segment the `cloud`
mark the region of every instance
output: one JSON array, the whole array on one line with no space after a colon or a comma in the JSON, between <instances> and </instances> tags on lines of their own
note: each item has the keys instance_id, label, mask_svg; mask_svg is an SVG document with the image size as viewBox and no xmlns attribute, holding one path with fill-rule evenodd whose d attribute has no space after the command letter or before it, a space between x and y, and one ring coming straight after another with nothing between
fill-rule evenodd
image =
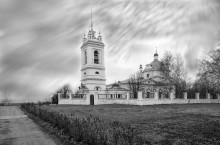
<instances>
[{"instance_id":1,"label":"cloud","mask_svg":"<svg viewBox=\"0 0 220 145\"><path fill-rule=\"evenodd\" d=\"M88 32L90 21L90 10L93 9L93 20L95 31L100 28L104 43L106 44L106 66L107 82L110 83L115 80L123 79L129 76L128 71L130 73L138 69L139 64L145 64L152 61L156 45L161 56L166 49L183 54L188 70L194 72L197 65L197 61L200 53L213 44L214 36L219 28L220 16L220 4L218 0L197 0L193 1L185 0L180 1L172 0L139 0L135 1L127 0L114 0L110 1L98 0L83 0L79 1L65 0L40 0L36 1L32 0L5 0L0 2L0 83L0 89L2 93L6 87L10 91L12 98L24 99L28 96L34 100L43 99L60 86L65 83L70 83L76 87L80 82L80 47L82 40L83 32ZM199 55L193 55L193 52Z\"/></svg>"}]
</instances>

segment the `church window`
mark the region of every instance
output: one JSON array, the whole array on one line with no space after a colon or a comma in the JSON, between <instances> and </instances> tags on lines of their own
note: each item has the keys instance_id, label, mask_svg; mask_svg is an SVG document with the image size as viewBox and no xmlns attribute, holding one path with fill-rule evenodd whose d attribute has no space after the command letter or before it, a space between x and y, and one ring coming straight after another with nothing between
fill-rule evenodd
<instances>
[{"instance_id":1,"label":"church window","mask_svg":"<svg viewBox=\"0 0 220 145\"><path fill-rule=\"evenodd\" d=\"M159 92L159 97L161 100L162 96L162 92Z\"/></svg>"},{"instance_id":2,"label":"church window","mask_svg":"<svg viewBox=\"0 0 220 145\"><path fill-rule=\"evenodd\" d=\"M99 53L96 49L96 51L94 51L94 62L95 64L99 64Z\"/></svg>"},{"instance_id":3,"label":"church window","mask_svg":"<svg viewBox=\"0 0 220 145\"><path fill-rule=\"evenodd\" d=\"M150 83L150 81L147 82Z\"/></svg>"},{"instance_id":4,"label":"church window","mask_svg":"<svg viewBox=\"0 0 220 145\"><path fill-rule=\"evenodd\" d=\"M86 75L86 72L84 72L84 75Z\"/></svg>"},{"instance_id":5,"label":"church window","mask_svg":"<svg viewBox=\"0 0 220 145\"><path fill-rule=\"evenodd\" d=\"M98 70L96 73L95 71L95 74L99 74Z\"/></svg>"},{"instance_id":6,"label":"church window","mask_svg":"<svg viewBox=\"0 0 220 145\"><path fill-rule=\"evenodd\" d=\"M85 64L87 64L87 52L86 51L84 52Z\"/></svg>"},{"instance_id":7,"label":"church window","mask_svg":"<svg viewBox=\"0 0 220 145\"><path fill-rule=\"evenodd\" d=\"M147 92L147 98L150 98L150 92Z\"/></svg>"},{"instance_id":8,"label":"church window","mask_svg":"<svg viewBox=\"0 0 220 145\"><path fill-rule=\"evenodd\" d=\"M147 74L147 78L149 78L150 74Z\"/></svg>"}]
</instances>

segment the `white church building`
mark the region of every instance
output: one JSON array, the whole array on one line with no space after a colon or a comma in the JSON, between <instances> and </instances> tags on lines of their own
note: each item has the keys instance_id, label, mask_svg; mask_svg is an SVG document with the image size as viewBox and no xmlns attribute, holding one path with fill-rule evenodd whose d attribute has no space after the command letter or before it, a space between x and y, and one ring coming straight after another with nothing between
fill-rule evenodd
<instances>
[{"instance_id":1,"label":"white church building","mask_svg":"<svg viewBox=\"0 0 220 145\"><path fill-rule=\"evenodd\" d=\"M199 93L195 94L195 99L187 99L187 93L183 93L183 98L175 98L175 87L170 85L171 90L167 90L167 87L164 87L163 80L161 74L162 69L168 67L159 60L159 56L157 52L152 56L153 61L145 66L144 70L141 64L138 71L142 77L142 84L141 89L134 94L129 84L129 78L126 80L116 82L112 84L106 85L105 66L105 46L103 42L102 37L100 33L96 37L96 33L93 29L93 25L92 18L91 16L91 27L87 35L84 34L83 42L80 48L81 50L81 84L76 94L69 93L65 96L61 94L58 94L58 104L64 104L87 105L115 104L145 105L164 104L175 104L198 103L220 103L220 96L216 99L211 99L209 94L207 99L199 99Z\"/></svg>"}]
</instances>

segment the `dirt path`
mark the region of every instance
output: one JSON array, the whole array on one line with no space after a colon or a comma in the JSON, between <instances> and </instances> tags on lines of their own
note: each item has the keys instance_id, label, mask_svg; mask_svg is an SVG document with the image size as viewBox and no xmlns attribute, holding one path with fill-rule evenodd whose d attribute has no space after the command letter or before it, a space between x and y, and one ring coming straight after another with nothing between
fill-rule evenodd
<instances>
[{"instance_id":1,"label":"dirt path","mask_svg":"<svg viewBox=\"0 0 220 145\"><path fill-rule=\"evenodd\" d=\"M49 135L45 133L30 119L21 111L19 107L13 106L8 106L4 107L0 106L0 145L57 145L57 144Z\"/></svg>"}]
</instances>

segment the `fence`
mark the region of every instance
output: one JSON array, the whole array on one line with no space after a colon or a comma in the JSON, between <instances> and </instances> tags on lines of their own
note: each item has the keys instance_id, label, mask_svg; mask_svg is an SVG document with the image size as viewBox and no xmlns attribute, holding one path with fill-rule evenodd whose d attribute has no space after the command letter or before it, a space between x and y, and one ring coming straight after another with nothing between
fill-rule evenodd
<instances>
[{"instance_id":1,"label":"fence","mask_svg":"<svg viewBox=\"0 0 220 145\"><path fill-rule=\"evenodd\" d=\"M159 99L166 99L170 98L170 97L169 93L159 92Z\"/></svg>"},{"instance_id":2,"label":"fence","mask_svg":"<svg viewBox=\"0 0 220 145\"><path fill-rule=\"evenodd\" d=\"M218 99L218 95L216 94L211 93L210 95L210 99Z\"/></svg>"},{"instance_id":3,"label":"fence","mask_svg":"<svg viewBox=\"0 0 220 145\"><path fill-rule=\"evenodd\" d=\"M154 93L148 92L147 93L143 93L143 99L148 98L154 98Z\"/></svg>"},{"instance_id":4,"label":"fence","mask_svg":"<svg viewBox=\"0 0 220 145\"><path fill-rule=\"evenodd\" d=\"M193 91L188 91L187 94L187 98L190 99L195 99L196 97L195 92Z\"/></svg>"},{"instance_id":5,"label":"fence","mask_svg":"<svg viewBox=\"0 0 220 145\"><path fill-rule=\"evenodd\" d=\"M86 94L71 94L71 98L74 99L82 98L86 98Z\"/></svg>"},{"instance_id":6,"label":"fence","mask_svg":"<svg viewBox=\"0 0 220 145\"><path fill-rule=\"evenodd\" d=\"M130 93L130 99L137 99L138 98L138 94L136 93Z\"/></svg>"},{"instance_id":7,"label":"fence","mask_svg":"<svg viewBox=\"0 0 220 145\"><path fill-rule=\"evenodd\" d=\"M219 103L220 101L220 96L216 94L207 94L205 97L201 95L203 94L191 92L185 92L180 95L177 97L175 97L175 94L171 92L172 93L156 92L143 92L139 91L138 93L134 93L118 92L112 93L114 92L109 93L101 92L100 94L96 92L93 99L95 105L102 104L124 104L139 105L143 105L164 104L171 104L202 103ZM91 104L91 94L69 94L64 97L64 95L60 94L59 104L74 104L87 105Z\"/></svg>"},{"instance_id":8,"label":"fence","mask_svg":"<svg viewBox=\"0 0 220 145\"><path fill-rule=\"evenodd\" d=\"M127 97L125 93L122 93L118 94L120 93L116 93L114 94L98 94L98 99L126 99Z\"/></svg>"}]
</instances>

